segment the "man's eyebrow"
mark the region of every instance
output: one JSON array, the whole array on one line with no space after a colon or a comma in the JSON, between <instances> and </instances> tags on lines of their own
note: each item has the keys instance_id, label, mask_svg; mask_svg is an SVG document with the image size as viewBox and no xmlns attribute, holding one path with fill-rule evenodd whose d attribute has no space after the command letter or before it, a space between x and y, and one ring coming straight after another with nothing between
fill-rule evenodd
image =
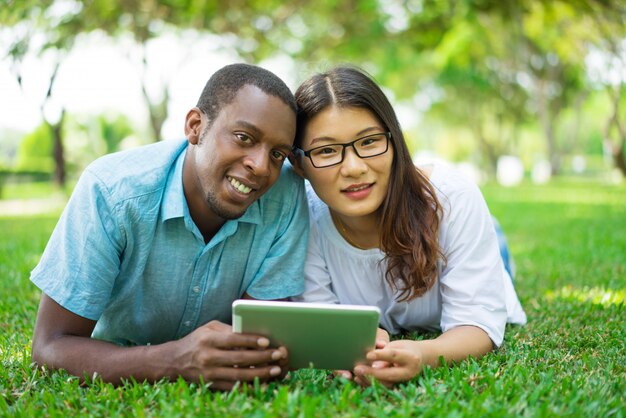
<instances>
[{"instance_id":1,"label":"man's eyebrow","mask_svg":"<svg viewBox=\"0 0 626 418\"><path fill-rule=\"evenodd\" d=\"M279 144L278 147L279 148L285 151L286 154L288 154L292 151L293 147L293 146L283 144Z\"/></svg>"},{"instance_id":2,"label":"man's eyebrow","mask_svg":"<svg viewBox=\"0 0 626 418\"><path fill-rule=\"evenodd\" d=\"M243 120L237 120L236 122L235 120L235 125L244 127L245 128L251 131L256 135L261 135L262 131L255 125L247 121Z\"/></svg>"}]
</instances>

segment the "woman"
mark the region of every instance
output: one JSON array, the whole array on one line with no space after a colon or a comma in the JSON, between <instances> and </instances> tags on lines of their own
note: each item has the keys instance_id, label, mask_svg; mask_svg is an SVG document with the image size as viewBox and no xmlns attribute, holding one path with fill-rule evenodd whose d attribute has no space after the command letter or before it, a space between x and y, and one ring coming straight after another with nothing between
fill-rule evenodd
<instances>
[{"instance_id":1,"label":"woman","mask_svg":"<svg viewBox=\"0 0 626 418\"><path fill-rule=\"evenodd\" d=\"M442 356L447 364L483 355L502 343L506 322L522 324L527 320L500 256L494 226L485 202L478 188L459 173L443 165L414 167L396 116L386 96L371 78L359 70L351 67L338 67L326 73L316 74L297 89L298 119L293 161L294 169L307 179L314 191L308 190L311 229L305 273L305 292L297 299L312 302L376 305L382 313L376 348L367 354L369 364L357 365L353 371L356 382L366 385L373 376L387 386L410 379L421 372L424 365L438 367ZM388 333L395 334L412 330L441 330L442 334L435 339L422 341L404 340L389 341ZM352 377L352 373L343 370L345 377Z\"/></svg>"}]
</instances>

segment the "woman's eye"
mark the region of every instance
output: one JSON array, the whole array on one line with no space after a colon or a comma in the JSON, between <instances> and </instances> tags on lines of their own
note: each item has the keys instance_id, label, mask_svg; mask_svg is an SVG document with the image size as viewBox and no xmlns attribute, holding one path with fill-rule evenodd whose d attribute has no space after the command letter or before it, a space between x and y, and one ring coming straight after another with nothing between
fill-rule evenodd
<instances>
[{"instance_id":1,"label":"woman's eye","mask_svg":"<svg viewBox=\"0 0 626 418\"><path fill-rule=\"evenodd\" d=\"M324 148L320 148L316 149L314 153L317 155L326 156L328 156L333 154L336 152L335 148L331 147L322 147Z\"/></svg>"},{"instance_id":2,"label":"woman's eye","mask_svg":"<svg viewBox=\"0 0 626 418\"><path fill-rule=\"evenodd\" d=\"M361 146L366 146L375 145L378 143L382 142L386 139L384 136L380 135L377 135L369 137L363 139L361 143Z\"/></svg>"}]
</instances>

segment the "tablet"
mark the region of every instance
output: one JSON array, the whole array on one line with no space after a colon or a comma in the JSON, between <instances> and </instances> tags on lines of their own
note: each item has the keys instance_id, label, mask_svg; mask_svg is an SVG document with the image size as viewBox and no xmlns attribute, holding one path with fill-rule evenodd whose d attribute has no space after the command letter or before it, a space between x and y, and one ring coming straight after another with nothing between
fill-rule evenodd
<instances>
[{"instance_id":1,"label":"tablet","mask_svg":"<svg viewBox=\"0 0 626 418\"><path fill-rule=\"evenodd\" d=\"M251 333L268 337L273 348L284 344L289 353L289 367L293 369L314 367L319 369L352 370L357 363L365 360L365 354L375 346L376 333L379 322L380 312L378 308L370 306L250 300L235 300L232 305L233 331L239 333Z\"/></svg>"}]
</instances>

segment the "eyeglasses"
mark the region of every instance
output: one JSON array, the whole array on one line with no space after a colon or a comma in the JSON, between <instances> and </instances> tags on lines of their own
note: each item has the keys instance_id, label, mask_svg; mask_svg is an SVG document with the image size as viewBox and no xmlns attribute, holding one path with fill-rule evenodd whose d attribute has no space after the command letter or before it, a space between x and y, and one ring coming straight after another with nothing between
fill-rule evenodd
<instances>
[{"instance_id":1,"label":"eyeglasses","mask_svg":"<svg viewBox=\"0 0 626 418\"><path fill-rule=\"evenodd\" d=\"M387 152L389 143L391 136L391 132L385 132L368 135L357 139L349 143L324 145L305 151L299 148L294 148L295 151L309 158L313 166L317 168L322 168L340 164L344 159L346 148L352 146L357 156L361 158L368 158L377 156Z\"/></svg>"}]
</instances>

